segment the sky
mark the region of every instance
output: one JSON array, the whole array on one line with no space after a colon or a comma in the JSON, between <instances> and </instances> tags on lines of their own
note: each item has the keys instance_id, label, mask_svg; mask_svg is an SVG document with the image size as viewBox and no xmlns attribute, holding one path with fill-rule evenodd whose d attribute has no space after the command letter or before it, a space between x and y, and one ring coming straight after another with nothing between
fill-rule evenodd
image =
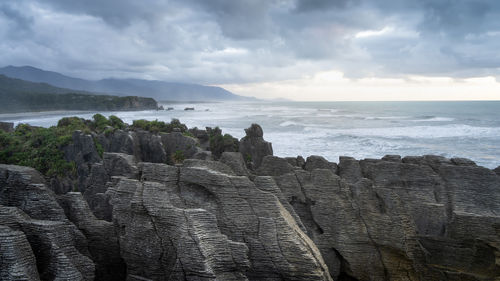
<instances>
[{"instance_id":1,"label":"sky","mask_svg":"<svg viewBox=\"0 0 500 281\"><path fill-rule=\"evenodd\" d=\"M221 86L237 94L262 98L283 98L297 100L500 100L500 1L492 0L214 0L0 0L0 66L13 65L28 65L85 79L118 78L140 78Z\"/></svg>"}]
</instances>

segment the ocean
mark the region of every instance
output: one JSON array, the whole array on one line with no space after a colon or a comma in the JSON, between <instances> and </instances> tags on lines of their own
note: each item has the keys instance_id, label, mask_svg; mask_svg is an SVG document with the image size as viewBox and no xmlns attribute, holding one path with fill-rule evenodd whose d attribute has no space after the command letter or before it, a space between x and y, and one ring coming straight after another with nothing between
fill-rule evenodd
<instances>
[{"instance_id":1,"label":"ocean","mask_svg":"<svg viewBox=\"0 0 500 281\"><path fill-rule=\"evenodd\" d=\"M253 123L259 123L264 131L264 138L273 144L274 154L278 156L298 156L320 155L331 161L338 162L338 156L351 156L358 159L369 158L379 158L391 153L404 156L433 154L448 157L463 157L471 159L480 165L490 168L500 167L500 101L451 101L432 102L240 102L163 104L164 108L171 107L175 109L168 111L99 112L105 116L116 115L128 123L136 119L140 119L169 121L173 118L177 118L188 126L202 128L219 126L223 131L241 139L245 134L243 130ZM89 119L95 112L74 112L59 112L0 114L0 120L18 123L27 123L38 126L53 126L63 116L78 116ZM185 107L195 107L194 111L184 111Z\"/></svg>"}]
</instances>

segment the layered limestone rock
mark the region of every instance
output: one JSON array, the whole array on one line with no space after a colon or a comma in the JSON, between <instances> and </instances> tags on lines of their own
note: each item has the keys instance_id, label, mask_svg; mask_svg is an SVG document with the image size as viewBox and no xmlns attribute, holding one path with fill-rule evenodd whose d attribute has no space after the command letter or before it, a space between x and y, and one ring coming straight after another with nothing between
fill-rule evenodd
<instances>
[{"instance_id":1,"label":"layered limestone rock","mask_svg":"<svg viewBox=\"0 0 500 281\"><path fill-rule=\"evenodd\" d=\"M211 151L201 151L198 142L209 148L207 130L192 131L203 138L197 140L177 132L166 134L116 130L106 135L89 135L75 131L72 144L64 149L66 158L77 163L77 183L51 184L57 195L47 185L44 177L32 168L0 164L0 280L315 280L500 280L500 171L480 167L468 159L433 156L404 157L389 155L379 159L356 160L350 157L341 157L338 165L319 156L283 158L272 156L272 145L264 140L261 126L252 125L240 143L240 152L218 151L218 161L212 161ZM184 150L187 160L174 166L165 164L177 150ZM96 146L97 139L106 152L98 154Z\"/></svg>"},{"instance_id":2,"label":"layered limestone rock","mask_svg":"<svg viewBox=\"0 0 500 281\"><path fill-rule=\"evenodd\" d=\"M0 226L0 280L14 280L35 281L40 280L36 266L36 261L29 243L28 242L26 236L23 232L14 230L6 226Z\"/></svg>"},{"instance_id":3,"label":"layered limestone rock","mask_svg":"<svg viewBox=\"0 0 500 281\"><path fill-rule=\"evenodd\" d=\"M436 156L412 157L399 157L389 156L379 160L368 159L360 161L347 157L341 157L337 176L332 168L307 170L297 169L292 170L282 162L281 168L276 166L266 171L264 165L258 170L261 175L272 175L282 194L278 199L289 202L307 229L307 233L319 248L333 276L341 278L348 276L361 280L493 280L500 276L499 252L500 194L500 177L489 169L476 166L471 160L457 159L447 159Z\"/></svg>"},{"instance_id":4,"label":"layered limestone rock","mask_svg":"<svg viewBox=\"0 0 500 281\"><path fill-rule=\"evenodd\" d=\"M95 267L91 259L86 238L75 226L67 220L63 210L56 201L55 194L45 186L42 176L35 170L31 168L0 164L0 225L8 227L13 230L20 231L25 234L36 259L36 266L41 280L94 280ZM23 266L31 269L34 265L28 263L33 260L28 257L26 262ZM9 275L5 280L18 280L16 275Z\"/></svg>"},{"instance_id":5,"label":"layered limestone rock","mask_svg":"<svg viewBox=\"0 0 500 281\"><path fill-rule=\"evenodd\" d=\"M260 190L246 177L236 176L231 168L219 162L194 160L187 160L181 168L160 164L142 163L142 181L123 178L114 178L116 184L108 189L113 207L113 220L118 230L122 255L127 265L128 278L134 280L150 279L155 280L320 280L331 280L328 271L316 247L300 228L293 218L274 195Z\"/></svg>"}]
</instances>

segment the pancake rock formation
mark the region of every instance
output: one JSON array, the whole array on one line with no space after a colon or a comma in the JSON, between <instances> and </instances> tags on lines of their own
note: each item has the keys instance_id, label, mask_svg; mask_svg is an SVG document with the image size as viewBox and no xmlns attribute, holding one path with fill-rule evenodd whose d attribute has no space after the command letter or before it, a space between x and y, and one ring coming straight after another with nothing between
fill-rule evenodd
<instances>
[{"instance_id":1,"label":"pancake rock formation","mask_svg":"<svg viewBox=\"0 0 500 281\"><path fill-rule=\"evenodd\" d=\"M66 160L75 162L77 177L74 181L47 178L32 168L0 164L0 280L266 280L500 280L500 176L498 171L480 167L468 159L433 156L404 157L389 155L379 159L358 160L341 156L339 163L332 163L320 156L280 158L272 155L272 145L264 140L262 128L254 123L239 142L239 151L225 150L214 162L206 131L197 129L193 137L176 132L168 134L129 130L117 130L110 134L87 135L79 130L74 133L72 142L63 149ZM173 161L172 154L183 151L184 161ZM105 150L100 156L93 143L98 141Z\"/></svg>"}]
</instances>

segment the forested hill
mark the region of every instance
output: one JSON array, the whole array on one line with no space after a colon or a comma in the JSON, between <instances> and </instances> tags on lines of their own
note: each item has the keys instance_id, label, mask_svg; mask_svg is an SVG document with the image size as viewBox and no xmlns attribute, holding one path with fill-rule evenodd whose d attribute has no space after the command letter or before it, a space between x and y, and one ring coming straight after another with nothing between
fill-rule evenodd
<instances>
[{"instance_id":1,"label":"forested hill","mask_svg":"<svg viewBox=\"0 0 500 281\"><path fill-rule=\"evenodd\" d=\"M157 103L153 98L149 98L133 96L121 96L99 95L87 92L55 87L45 83L35 83L19 79L15 79L0 75L0 113L20 112L31 111L66 110L97 110L101 111L110 110L132 110L157 109Z\"/></svg>"}]
</instances>

